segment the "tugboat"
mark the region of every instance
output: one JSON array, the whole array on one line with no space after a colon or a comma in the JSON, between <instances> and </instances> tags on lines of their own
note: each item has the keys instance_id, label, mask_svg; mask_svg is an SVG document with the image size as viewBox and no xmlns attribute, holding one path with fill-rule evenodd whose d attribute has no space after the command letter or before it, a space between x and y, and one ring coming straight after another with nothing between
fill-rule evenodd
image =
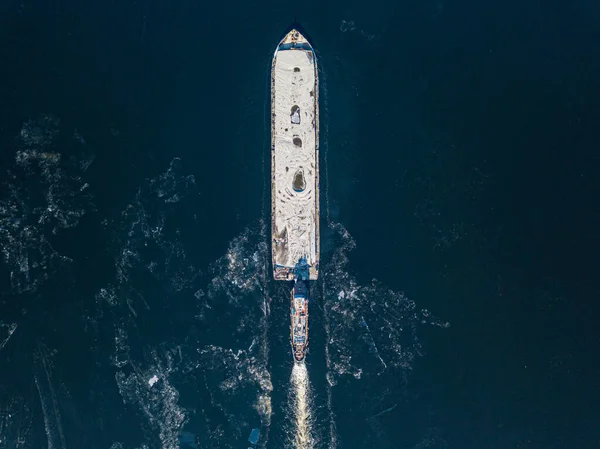
<instances>
[{"instance_id":1,"label":"tugboat","mask_svg":"<svg viewBox=\"0 0 600 449\"><path fill-rule=\"evenodd\" d=\"M305 281L298 278L295 282L294 287L291 293L291 342L293 357L296 362L301 362L304 360L308 347L308 290Z\"/></svg>"}]
</instances>

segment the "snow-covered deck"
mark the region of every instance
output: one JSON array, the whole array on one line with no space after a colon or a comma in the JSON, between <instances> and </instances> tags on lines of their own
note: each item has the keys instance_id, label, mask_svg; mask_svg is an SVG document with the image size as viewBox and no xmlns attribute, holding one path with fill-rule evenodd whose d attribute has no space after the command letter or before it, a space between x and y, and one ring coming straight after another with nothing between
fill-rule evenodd
<instances>
[{"instance_id":1,"label":"snow-covered deck","mask_svg":"<svg viewBox=\"0 0 600 449\"><path fill-rule=\"evenodd\" d=\"M274 279L294 279L293 269L301 259L305 259L309 266L310 279L317 279L319 258L319 221L318 122L318 78L316 62L312 48L301 34L294 29L282 41L273 59L271 94L272 135L272 243Z\"/></svg>"}]
</instances>

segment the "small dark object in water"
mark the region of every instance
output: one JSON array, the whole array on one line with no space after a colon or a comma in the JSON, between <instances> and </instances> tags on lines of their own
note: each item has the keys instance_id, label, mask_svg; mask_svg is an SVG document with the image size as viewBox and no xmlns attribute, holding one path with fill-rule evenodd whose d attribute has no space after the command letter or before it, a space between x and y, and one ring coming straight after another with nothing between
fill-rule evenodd
<instances>
[{"instance_id":1,"label":"small dark object in water","mask_svg":"<svg viewBox=\"0 0 600 449\"><path fill-rule=\"evenodd\" d=\"M181 447L187 449L189 448L194 449L198 449L198 447L196 443L196 438L194 434L190 432L183 431L179 436L179 440L181 444Z\"/></svg>"},{"instance_id":2,"label":"small dark object in water","mask_svg":"<svg viewBox=\"0 0 600 449\"><path fill-rule=\"evenodd\" d=\"M249 442L254 445L258 443L260 436L260 430L257 428L252 429L252 430L248 439Z\"/></svg>"}]
</instances>

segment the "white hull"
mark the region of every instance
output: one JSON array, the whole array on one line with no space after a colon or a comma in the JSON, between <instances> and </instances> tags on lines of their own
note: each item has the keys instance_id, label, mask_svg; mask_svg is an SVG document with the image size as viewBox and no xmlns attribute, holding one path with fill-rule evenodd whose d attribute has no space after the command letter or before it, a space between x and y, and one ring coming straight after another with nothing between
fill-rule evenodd
<instances>
[{"instance_id":1,"label":"white hull","mask_svg":"<svg viewBox=\"0 0 600 449\"><path fill-rule=\"evenodd\" d=\"M272 253L274 276L276 280L292 280L297 277L295 269L299 263L305 263L308 269L308 279L316 280L318 276L320 250L319 239L319 164L318 137L319 121L318 98L318 71L314 51L306 39L297 30L292 30L279 44L273 58L271 85L271 115L272 235Z\"/></svg>"}]
</instances>

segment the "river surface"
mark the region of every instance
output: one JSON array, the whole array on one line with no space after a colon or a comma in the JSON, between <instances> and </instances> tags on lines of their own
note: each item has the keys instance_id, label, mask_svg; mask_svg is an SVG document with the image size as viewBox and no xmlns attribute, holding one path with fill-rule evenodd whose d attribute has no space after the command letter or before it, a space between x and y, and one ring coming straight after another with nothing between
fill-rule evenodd
<instances>
[{"instance_id":1,"label":"river surface","mask_svg":"<svg viewBox=\"0 0 600 449\"><path fill-rule=\"evenodd\" d=\"M275 448L408 449L593 448L600 442L600 378L598 374L600 291L598 286L600 137L600 9L594 2L474 2L439 0L392 2L215 2L146 0L110 2L6 0L0 8L0 449L32 448L77 449ZM289 345L289 284L273 282L270 263L269 158L269 70L274 47L296 18L317 50L321 86L321 278L311 285L311 343L306 365L293 367Z\"/></svg>"}]
</instances>

